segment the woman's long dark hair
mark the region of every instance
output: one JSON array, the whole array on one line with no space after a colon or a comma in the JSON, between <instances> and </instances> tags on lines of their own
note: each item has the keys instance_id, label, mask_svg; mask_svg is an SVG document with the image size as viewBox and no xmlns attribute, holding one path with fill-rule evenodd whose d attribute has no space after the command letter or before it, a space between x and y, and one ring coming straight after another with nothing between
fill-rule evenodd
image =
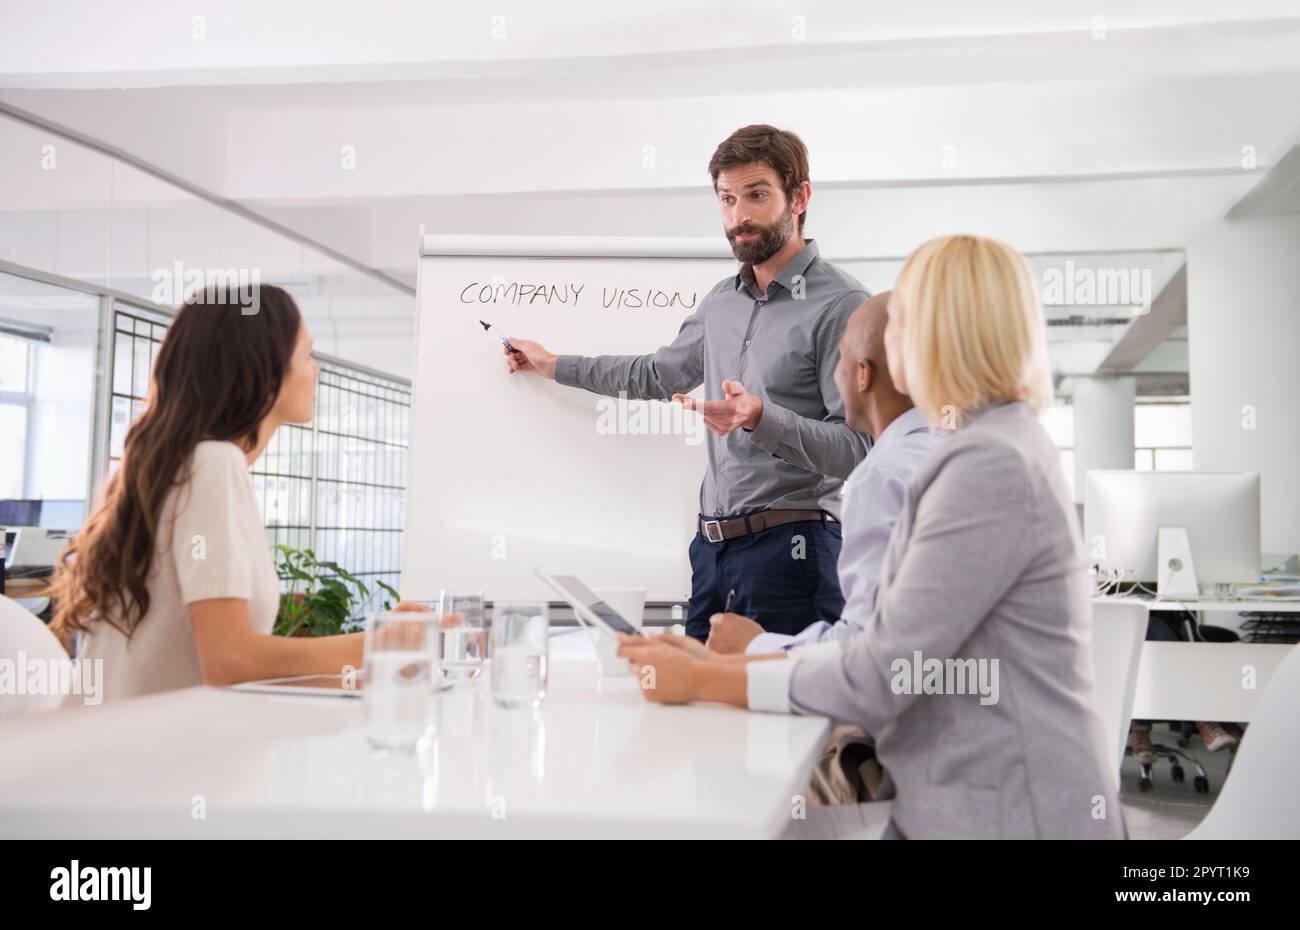
<instances>
[{"instance_id":1,"label":"woman's long dark hair","mask_svg":"<svg viewBox=\"0 0 1300 930\"><path fill-rule=\"evenodd\" d=\"M146 582L153 564L162 508L169 491L189 479L188 464L199 441L230 440L248 451L256 447L259 425L272 409L289 369L302 319L291 295L274 286L258 285L251 304L241 302L242 294L217 288L198 293L180 308L157 354L146 408L129 429L119 469L106 482L102 503L59 557L52 594L57 607L50 627L67 643L75 630L87 631L93 622L108 622L129 638L151 604Z\"/></svg>"}]
</instances>

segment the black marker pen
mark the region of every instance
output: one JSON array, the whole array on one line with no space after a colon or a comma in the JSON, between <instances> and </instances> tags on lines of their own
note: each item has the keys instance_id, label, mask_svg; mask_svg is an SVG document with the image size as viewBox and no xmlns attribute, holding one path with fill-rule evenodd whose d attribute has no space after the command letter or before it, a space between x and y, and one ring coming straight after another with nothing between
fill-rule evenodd
<instances>
[{"instance_id":1,"label":"black marker pen","mask_svg":"<svg viewBox=\"0 0 1300 930\"><path fill-rule=\"evenodd\" d=\"M498 339L507 350L511 352L519 352L509 341L508 338L500 334L498 330L490 324L480 319L479 322L487 333Z\"/></svg>"}]
</instances>

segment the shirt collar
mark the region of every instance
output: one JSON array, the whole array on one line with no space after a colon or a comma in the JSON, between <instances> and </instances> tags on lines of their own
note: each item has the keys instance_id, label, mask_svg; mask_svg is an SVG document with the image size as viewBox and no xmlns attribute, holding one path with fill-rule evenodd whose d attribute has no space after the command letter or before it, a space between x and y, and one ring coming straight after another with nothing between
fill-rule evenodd
<instances>
[{"instance_id":1,"label":"shirt collar","mask_svg":"<svg viewBox=\"0 0 1300 930\"><path fill-rule=\"evenodd\" d=\"M814 240L809 239L802 250L789 260L782 270L773 280L788 290L793 290L795 277L804 275L810 265L818 258L819 250ZM735 290L739 290L743 285L755 283L751 264L746 263L742 265L735 278Z\"/></svg>"},{"instance_id":2,"label":"shirt collar","mask_svg":"<svg viewBox=\"0 0 1300 930\"><path fill-rule=\"evenodd\" d=\"M964 426L968 426L990 414L995 414L1003 411L1016 412L1029 409L1027 402L1019 400L1003 400L1001 401L994 401L973 409L966 413Z\"/></svg>"},{"instance_id":3,"label":"shirt collar","mask_svg":"<svg viewBox=\"0 0 1300 930\"><path fill-rule=\"evenodd\" d=\"M904 436L923 429L928 430L928 425L924 416L918 408L912 407L892 421L875 441L871 450L868 454L868 458L878 450Z\"/></svg>"}]
</instances>

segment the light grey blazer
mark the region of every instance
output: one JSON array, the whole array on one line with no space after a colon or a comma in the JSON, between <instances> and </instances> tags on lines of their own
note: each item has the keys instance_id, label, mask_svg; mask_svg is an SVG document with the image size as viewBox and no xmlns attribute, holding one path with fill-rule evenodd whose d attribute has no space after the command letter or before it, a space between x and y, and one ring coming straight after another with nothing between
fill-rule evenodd
<instances>
[{"instance_id":1,"label":"light grey blazer","mask_svg":"<svg viewBox=\"0 0 1300 930\"><path fill-rule=\"evenodd\" d=\"M840 657L799 661L791 671L789 694L792 709L859 725L875 736L878 758L887 774L878 797L893 798L892 829L905 837L1123 838L1125 828L1093 695L1093 665L1085 551L1058 453L1029 405L1017 401L984 409L959 431L946 435L916 468L882 565L874 611L863 632L846 642ZM910 671L931 659L997 659L998 700L982 704L979 694L907 693L918 680Z\"/></svg>"}]
</instances>

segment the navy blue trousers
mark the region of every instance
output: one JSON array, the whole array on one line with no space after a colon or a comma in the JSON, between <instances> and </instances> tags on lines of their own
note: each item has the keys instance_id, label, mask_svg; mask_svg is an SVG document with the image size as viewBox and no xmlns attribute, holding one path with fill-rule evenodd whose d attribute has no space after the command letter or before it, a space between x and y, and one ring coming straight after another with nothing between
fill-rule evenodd
<instances>
[{"instance_id":1,"label":"navy blue trousers","mask_svg":"<svg viewBox=\"0 0 1300 930\"><path fill-rule=\"evenodd\" d=\"M796 634L819 619L832 623L840 618L844 603L836 571L841 545L841 526L835 522L801 521L763 530L758 533L714 544L697 532L689 550L692 567L692 592L687 615L686 633L704 642L709 636L711 614L723 612L729 591L736 591L731 611L754 619L768 632Z\"/></svg>"}]
</instances>

